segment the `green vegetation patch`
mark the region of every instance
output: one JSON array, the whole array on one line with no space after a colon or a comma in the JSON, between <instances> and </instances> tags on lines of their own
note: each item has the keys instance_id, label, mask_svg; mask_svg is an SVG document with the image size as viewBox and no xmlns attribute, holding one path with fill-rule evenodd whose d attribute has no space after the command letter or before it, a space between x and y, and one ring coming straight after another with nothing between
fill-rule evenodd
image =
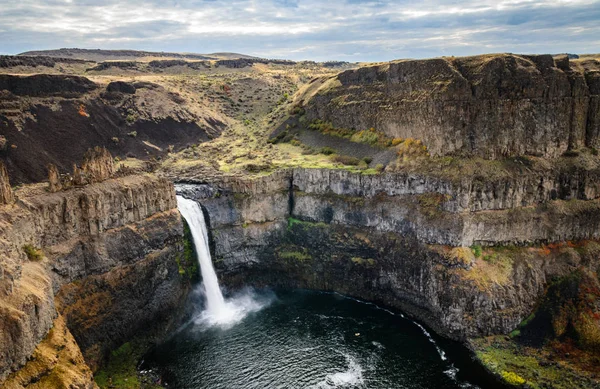
<instances>
[{"instance_id":1,"label":"green vegetation patch","mask_svg":"<svg viewBox=\"0 0 600 389\"><path fill-rule=\"evenodd\" d=\"M525 387L534 389L549 388L562 389L592 387L600 383L591 379L587 373L578 369L577 367L549 357L551 354L549 348L536 348L521 346L516 341L508 340L503 336L476 339L472 341L477 359L489 370L507 384L516 387Z\"/></svg>"},{"instance_id":2,"label":"green vegetation patch","mask_svg":"<svg viewBox=\"0 0 600 389\"><path fill-rule=\"evenodd\" d=\"M386 148L398 145L403 141L399 138L390 138L384 133L373 128L362 130L350 129L338 127L334 127L331 123L317 119L308 125L308 129L318 131L323 134L346 139L356 143L362 143L381 148Z\"/></svg>"},{"instance_id":3,"label":"green vegetation patch","mask_svg":"<svg viewBox=\"0 0 600 389\"><path fill-rule=\"evenodd\" d=\"M288 217L288 231L290 231L295 228L300 228L304 229L313 228L320 228L327 227L327 224L322 222L317 222L305 221L292 217Z\"/></svg>"},{"instance_id":4,"label":"green vegetation patch","mask_svg":"<svg viewBox=\"0 0 600 389\"><path fill-rule=\"evenodd\" d=\"M426 193L424 194L418 195L417 199L419 203L420 209L423 214L428 217L433 217L439 215L443 210L442 205L452 197L446 194L436 193Z\"/></svg>"},{"instance_id":5,"label":"green vegetation patch","mask_svg":"<svg viewBox=\"0 0 600 389\"><path fill-rule=\"evenodd\" d=\"M194 282L198 280L199 276L199 272L197 259L191 231L185 219L182 219L184 228L183 249L183 253L178 253L176 260L178 267L178 271L181 276L185 277Z\"/></svg>"},{"instance_id":6,"label":"green vegetation patch","mask_svg":"<svg viewBox=\"0 0 600 389\"><path fill-rule=\"evenodd\" d=\"M28 259L32 261L39 261L43 259L44 257L42 250L37 248L31 244L25 244L22 248L27 256Z\"/></svg>"},{"instance_id":7,"label":"green vegetation patch","mask_svg":"<svg viewBox=\"0 0 600 389\"><path fill-rule=\"evenodd\" d=\"M276 255L278 259L298 261L301 262L312 259L311 255L306 248L300 246L294 245L284 245L279 247L276 251Z\"/></svg>"},{"instance_id":8,"label":"green vegetation patch","mask_svg":"<svg viewBox=\"0 0 600 389\"><path fill-rule=\"evenodd\" d=\"M481 245L473 245L472 244L471 249L473 253L476 258L480 258L482 254L482 249Z\"/></svg>"},{"instance_id":9,"label":"green vegetation patch","mask_svg":"<svg viewBox=\"0 0 600 389\"><path fill-rule=\"evenodd\" d=\"M353 257L352 256L351 261L355 264L363 266L367 266L370 267L375 265L375 260L372 258Z\"/></svg>"},{"instance_id":10,"label":"green vegetation patch","mask_svg":"<svg viewBox=\"0 0 600 389\"><path fill-rule=\"evenodd\" d=\"M138 377L136 367L139 357L130 343L126 343L117 349L111 352L107 365L101 370L97 372L94 378L98 386L102 389L109 388L132 389L138 389L142 386Z\"/></svg>"}]
</instances>

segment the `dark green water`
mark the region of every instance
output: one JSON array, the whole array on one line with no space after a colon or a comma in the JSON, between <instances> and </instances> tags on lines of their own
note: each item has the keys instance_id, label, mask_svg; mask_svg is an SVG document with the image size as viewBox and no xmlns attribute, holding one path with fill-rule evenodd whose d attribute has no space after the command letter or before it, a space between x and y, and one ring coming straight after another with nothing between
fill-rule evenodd
<instances>
[{"instance_id":1,"label":"dark green water","mask_svg":"<svg viewBox=\"0 0 600 389\"><path fill-rule=\"evenodd\" d=\"M490 388L495 386L458 344L442 339L433 338L421 327L400 314L335 294L296 290L295 291L259 292L251 298L263 308L249 313L239 322L226 328L208 325L200 318L187 325L163 344L157 347L146 357L142 369L154 371L169 388L208 388L212 389L261 388L468 388L473 387Z\"/></svg>"}]
</instances>

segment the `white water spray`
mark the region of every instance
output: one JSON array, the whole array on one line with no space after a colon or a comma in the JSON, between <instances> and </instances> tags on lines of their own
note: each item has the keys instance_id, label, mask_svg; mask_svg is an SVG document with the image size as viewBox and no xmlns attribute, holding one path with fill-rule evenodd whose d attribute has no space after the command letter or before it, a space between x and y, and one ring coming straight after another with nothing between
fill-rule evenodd
<instances>
[{"instance_id":1,"label":"white water spray","mask_svg":"<svg viewBox=\"0 0 600 389\"><path fill-rule=\"evenodd\" d=\"M177 203L180 212L189 225L200 267L206 299L206 309L195 319L196 323L210 326L217 325L228 327L240 321L250 312L259 310L271 301L257 301L256 296L251 292L247 292L227 300L223 297L211 259L207 229L203 213L198 203L177 195Z\"/></svg>"}]
</instances>

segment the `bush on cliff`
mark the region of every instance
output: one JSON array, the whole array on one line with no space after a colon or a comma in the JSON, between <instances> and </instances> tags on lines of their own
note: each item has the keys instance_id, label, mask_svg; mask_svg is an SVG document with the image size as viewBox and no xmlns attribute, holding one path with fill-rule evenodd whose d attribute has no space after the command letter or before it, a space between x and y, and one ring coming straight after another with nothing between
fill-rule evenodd
<instances>
[{"instance_id":1,"label":"bush on cliff","mask_svg":"<svg viewBox=\"0 0 600 389\"><path fill-rule=\"evenodd\" d=\"M22 247L26 254L29 260L34 261L38 261L42 260L44 256L42 251L34 246L30 244L27 244Z\"/></svg>"},{"instance_id":2,"label":"bush on cliff","mask_svg":"<svg viewBox=\"0 0 600 389\"><path fill-rule=\"evenodd\" d=\"M136 368L137 361L139 357L130 343L126 343L113 352L112 350L108 363L105 368L99 371L94 378L97 385L102 389L109 388L132 389L137 389L141 387Z\"/></svg>"},{"instance_id":3,"label":"bush on cliff","mask_svg":"<svg viewBox=\"0 0 600 389\"><path fill-rule=\"evenodd\" d=\"M335 155L332 157L332 161L335 162L341 163L345 165L356 166L358 166L361 161L358 158L344 155Z\"/></svg>"}]
</instances>

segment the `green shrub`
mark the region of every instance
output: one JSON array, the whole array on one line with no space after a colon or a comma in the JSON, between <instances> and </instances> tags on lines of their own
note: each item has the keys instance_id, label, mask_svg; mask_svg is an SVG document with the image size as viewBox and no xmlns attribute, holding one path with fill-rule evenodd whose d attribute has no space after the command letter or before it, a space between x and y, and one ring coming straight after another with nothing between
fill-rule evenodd
<instances>
[{"instance_id":1,"label":"green shrub","mask_svg":"<svg viewBox=\"0 0 600 389\"><path fill-rule=\"evenodd\" d=\"M127 134L127 135L134 138L137 137L137 131L132 131Z\"/></svg>"},{"instance_id":2,"label":"green shrub","mask_svg":"<svg viewBox=\"0 0 600 389\"><path fill-rule=\"evenodd\" d=\"M329 155L335 154L335 150L333 148L329 147L325 146L327 147L322 147L319 151L320 154Z\"/></svg>"},{"instance_id":3,"label":"green shrub","mask_svg":"<svg viewBox=\"0 0 600 389\"><path fill-rule=\"evenodd\" d=\"M134 389L142 387L137 374L136 366L139 355L133 348L130 343L125 343L116 350L111 352L108 363L104 368L97 372L94 378L97 385L102 389L109 388Z\"/></svg>"},{"instance_id":4,"label":"green shrub","mask_svg":"<svg viewBox=\"0 0 600 389\"><path fill-rule=\"evenodd\" d=\"M512 330L514 331L510 332L509 337L511 338L515 338L520 336L521 335L521 331L517 329L518 330Z\"/></svg>"},{"instance_id":5,"label":"green shrub","mask_svg":"<svg viewBox=\"0 0 600 389\"><path fill-rule=\"evenodd\" d=\"M427 148L420 140L412 138L407 138L401 143L398 149L397 155L400 160L412 159L417 158L428 157L429 155Z\"/></svg>"},{"instance_id":6,"label":"green shrub","mask_svg":"<svg viewBox=\"0 0 600 389\"><path fill-rule=\"evenodd\" d=\"M350 140L357 143L365 143L371 145L375 145L378 143L379 139L379 134L373 129L366 131L360 131L356 133L352 136Z\"/></svg>"},{"instance_id":7,"label":"green shrub","mask_svg":"<svg viewBox=\"0 0 600 389\"><path fill-rule=\"evenodd\" d=\"M358 158L344 155L334 155L332 158L333 161L336 162L344 164L344 165L357 166L359 165L360 161Z\"/></svg>"},{"instance_id":8,"label":"green shrub","mask_svg":"<svg viewBox=\"0 0 600 389\"><path fill-rule=\"evenodd\" d=\"M38 261L42 260L44 256L42 251L34 246L30 244L27 244L22 247L26 254L29 260L34 261Z\"/></svg>"},{"instance_id":9,"label":"green shrub","mask_svg":"<svg viewBox=\"0 0 600 389\"><path fill-rule=\"evenodd\" d=\"M277 253L277 254L280 259L289 259L298 261L302 261L312 259L311 255L305 252L297 251L281 251Z\"/></svg>"},{"instance_id":10,"label":"green shrub","mask_svg":"<svg viewBox=\"0 0 600 389\"><path fill-rule=\"evenodd\" d=\"M366 157L364 157L363 160L367 165L371 163L373 159L372 157L368 156Z\"/></svg>"},{"instance_id":11,"label":"green shrub","mask_svg":"<svg viewBox=\"0 0 600 389\"><path fill-rule=\"evenodd\" d=\"M305 110L301 107L300 106L296 106L292 109L291 114L294 115L303 115L305 114Z\"/></svg>"},{"instance_id":12,"label":"green shrub","mask_svg":"<svg viewBox=\"0 0 600 389\"><path fill-rule=\"evenodd\" d=\"M303 144L301 145L302 149L301 155L311 155L318 154L319 150L316 149L310 146L308 146Z\"/></svg>"},{"instance_id":13,"label":"green shrub","mask_svg":"<svg viewBox=\"0 0 600 389\"><path fill-rule=\"evenodd\" d=\"M279 134L272 138L268 140L268 143L275 144L282 142L284 138L286 138L289 134L287 130L279 133Z\"/></svg>"},{"instance_id":14,"label":"green shrub","mask_svg":"<svg viewBox=\"0 0 600 389\"><path fill-rule=\"evenodd\" d=\"M473 253L476 258L480 258L482 254L482 249L481 245L474 245L470 247Z\"/></svg>"}]
</instances>

